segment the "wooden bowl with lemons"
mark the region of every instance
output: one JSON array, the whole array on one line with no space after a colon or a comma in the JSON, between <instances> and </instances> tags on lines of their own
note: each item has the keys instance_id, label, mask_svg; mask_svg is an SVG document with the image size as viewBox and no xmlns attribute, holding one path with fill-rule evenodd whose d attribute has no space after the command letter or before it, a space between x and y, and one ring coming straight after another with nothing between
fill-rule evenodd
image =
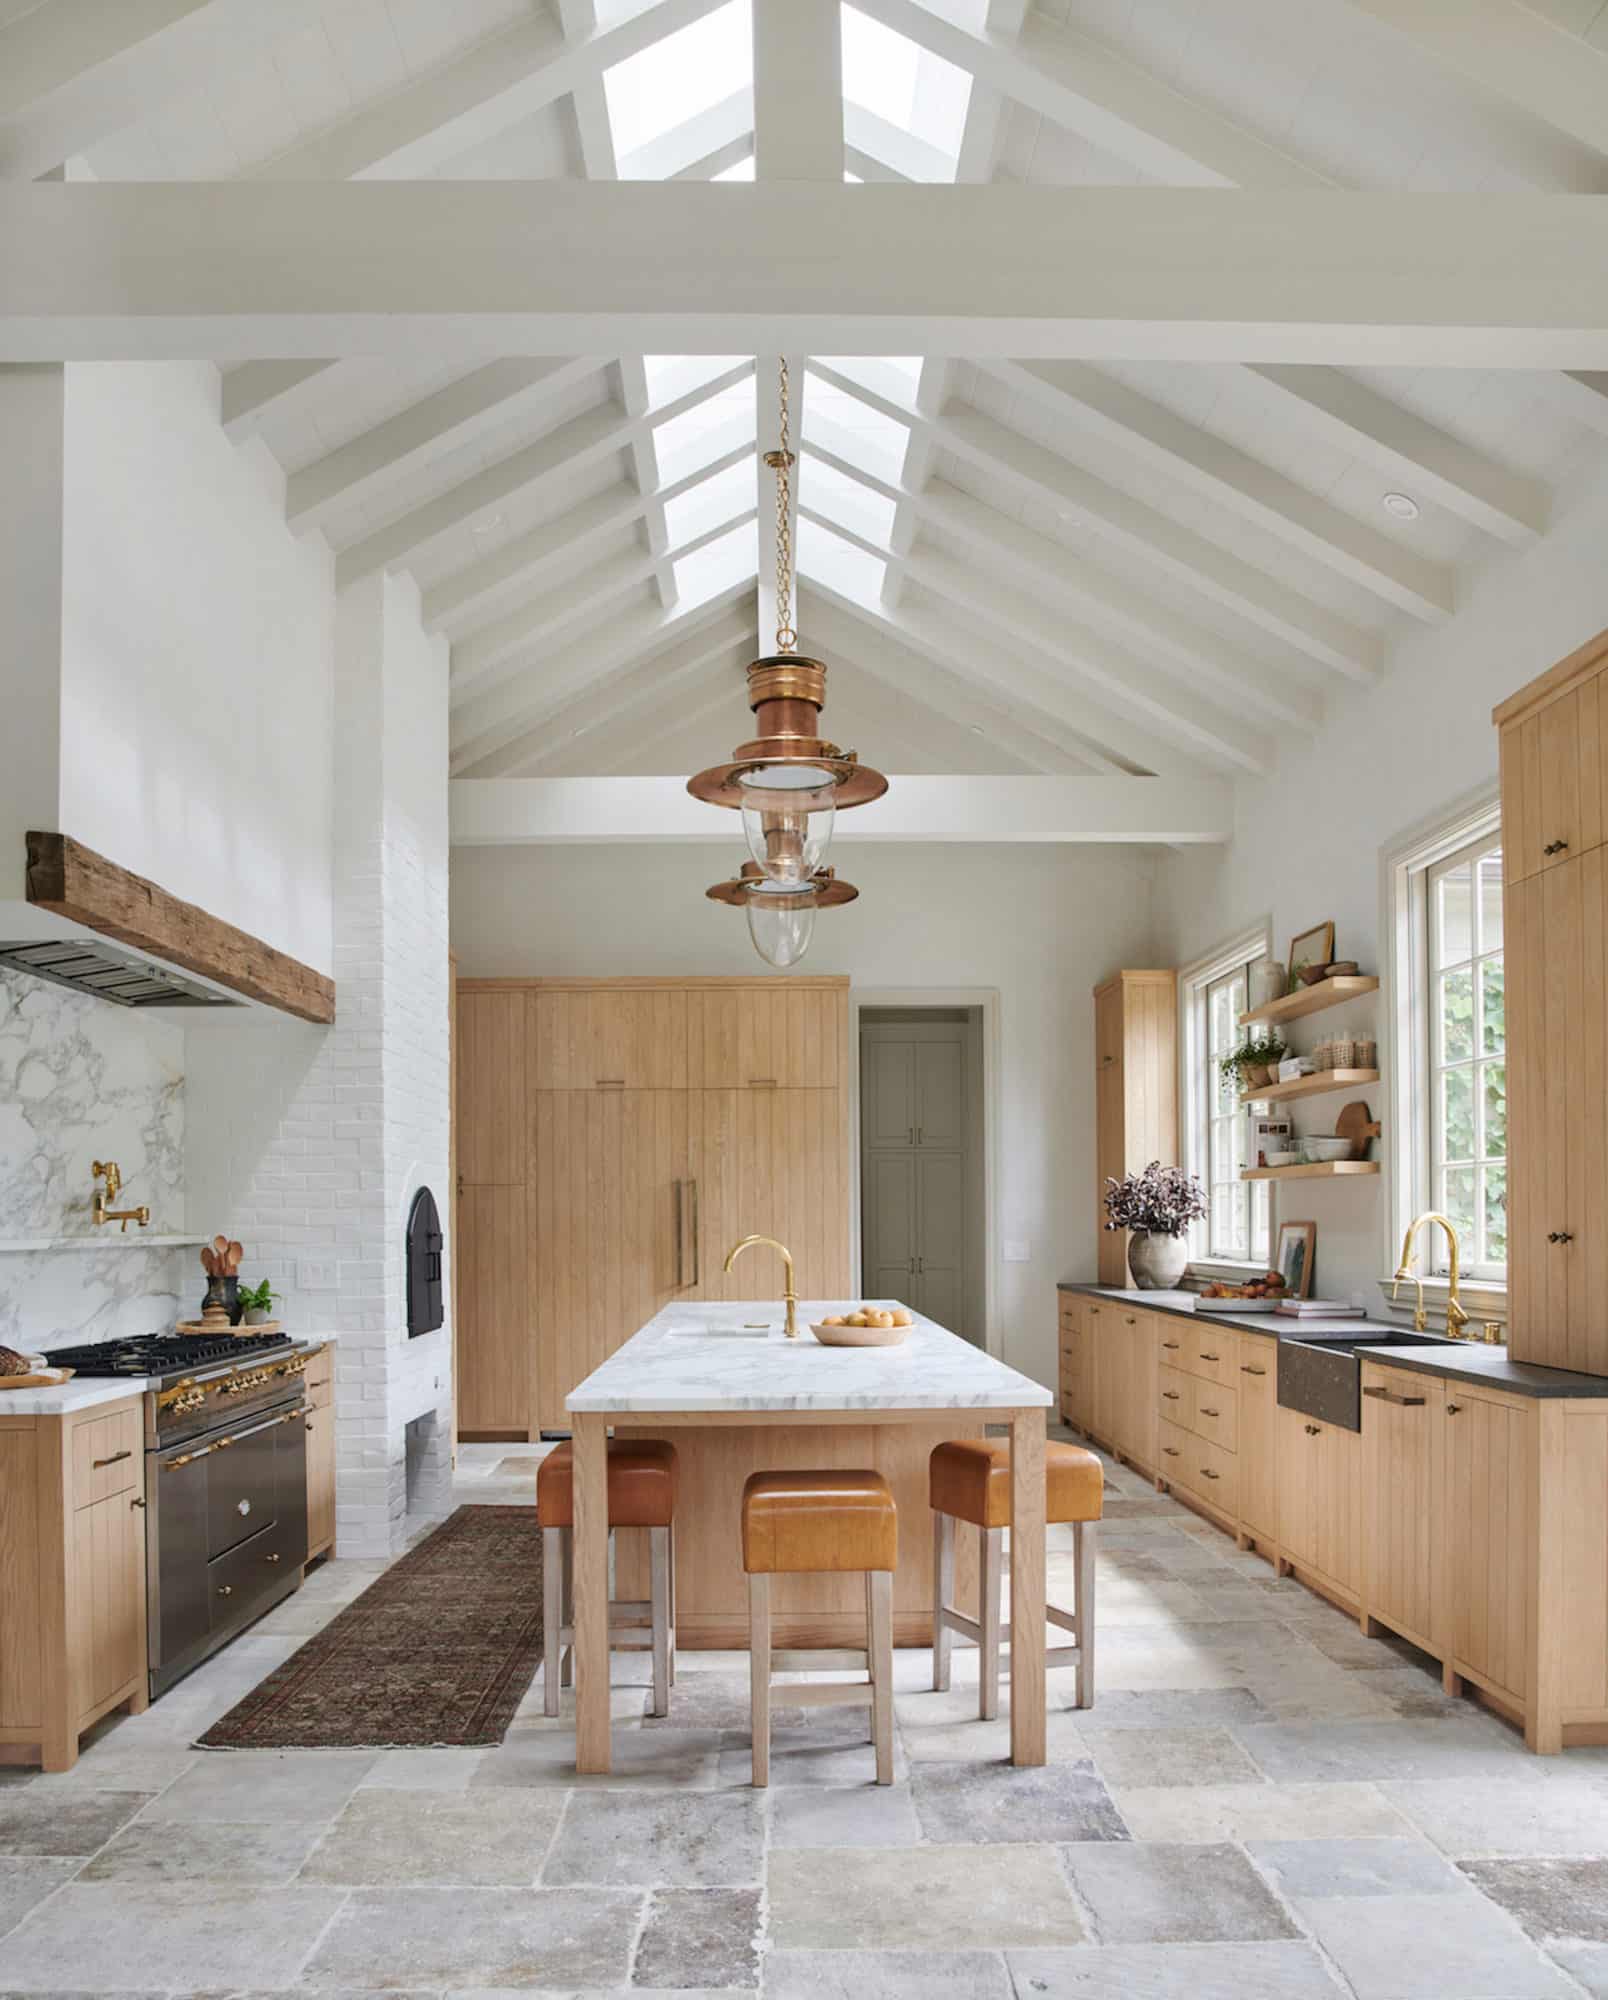
<instances>
[{"instance_id":1,"label":"wooden bowl with lemons","mask_svg":"<svg viewBox=\"0 0 1608 2000\"><path fill-rule=\"evenodd\" d=\"M913 1324L913 1314L905 1307L871 1307L863 1306L841 1315L830 1315L818 1323L811 1323L811 1331L817 1341L828 1346L859 1347L886 1347L902 1344L908 1337Z\"/></svg>"}]
</instances>

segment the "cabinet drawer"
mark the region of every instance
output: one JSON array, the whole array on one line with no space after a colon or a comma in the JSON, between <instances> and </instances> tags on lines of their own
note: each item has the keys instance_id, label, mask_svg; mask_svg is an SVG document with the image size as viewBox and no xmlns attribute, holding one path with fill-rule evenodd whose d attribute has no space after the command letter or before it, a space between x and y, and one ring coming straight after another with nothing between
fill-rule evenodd
<instances>
[{"instance_id":1,"label":"cabinet drawer","mask_svg":"<svg viewBox=\"0 0 1608 2000\"><path fill-rule=\"evenodd\" d=\"M72 1442L73 1507L81 1508L131 1490L143 1483L143 1443L140 1410L135 1406L84 1419L74 1427Z\"/></svg>"},{"instance_id":2,"label":"cabinet drawer","mask_svg":"<svg viewBox=\"0 0 1608 2000\"><path fill-rule=\"evenodd\" d=\"M1161 1477L1170 1483L1185 1485L1189 1484L1193 1453L1192 1448L1197 1442L1188 1431L1164 1417L1158 1419L1158 1469Z\"/></svg>"},{"instance_id":3,"label":"cabinet drawer","mask_svg":"<svg viewBox=\"0 0 1608 2000\"><path fill-rule=\"evenodd\" d=\"M1218 1445L1231 1454L1238 1450L1238 1398L1236 1389L1198 1379L1195 1385L1193 1428L1197 1435Z\"/></svg>"},{"instance_id":4,"label":"cabinet drawer","mask_svg":"<svg viewBox=\"0 0 1608 2000\"><path fill-rule=\"evenodd\" d=\"M1208 1326L1189 1326L1185 1332L1185 1368L1191 1373L1209 1380L1227 1384L1232 1381L1235 1361L1235 1334L1232 1328Z\"/></svg>"},{"instance_id":5,"label":"cabinet drawer","mask_svg":"<svg viewBox=\"0 0 1608 2000\"><path fill-rule=\"evenodd\" d=\"M1193 1429L1196 1385L1193 1378L1165 1363L1158 1369L1158 1416L1163 1422L1185 1430Z\"/></svg>"},{"instance_id":6,"label":"cabinet drawer","mask_svg":"<svg viewBox=\"0 0 1608 2000\"><path fill-rule=\"evenodd\" d=\"M1248 1377L1248 1386L1254 1390L1259 1385L1276 1381L1277 1339L1241 1334L1237 1372L1243 1383Z\"/></svg>"},{"instance_id":7,"label":"cabinet drawer","mask_svg":"<svg viewBox=\"0 0 1608 2000\"><path fill-rule=\"evenodd\" d=\"M1226 1515L1238 1516L1238 1464L1234 1453L1163 1420L1157 1425L1162 1477L1170 1483L1187 1490Z\"/></svg>"},{"instance_id":8,"label":"cabinet drawer","mask_svg":"<svg viewBox=\"0 0 1608 2000\"><path fill-rule=\"evenodd\" d=\"M1162 1365L1177 1368L1184 1367L1187 1363L1186 1337L1190 1330L1174 1317L1158 1316L1160 1357Z\"/></svg>"}]
</instances>

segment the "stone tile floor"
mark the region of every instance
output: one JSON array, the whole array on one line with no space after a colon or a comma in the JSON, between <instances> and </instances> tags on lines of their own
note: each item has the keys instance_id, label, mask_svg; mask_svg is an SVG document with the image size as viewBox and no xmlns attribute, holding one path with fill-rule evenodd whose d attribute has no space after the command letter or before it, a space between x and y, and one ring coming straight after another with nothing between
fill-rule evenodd
<instances>
[{"instance_id":1,"label":"stone tile floor","mask_svg":"<svg viewBox=\"0 0 1608 2000\"><path fill-rule=\"evenodd\" d=\"M12 1995L404 1996L761 1991L775 2000L1483 2000L1608 1996L1608 1752L1535 1760L1500 1721L1441 1695L1438 1674L1407 1647L1362 1638L1352 1623L1126 1471L1111 1467L1100 1566L1099 1695L1092 1712L1070 1710L1070 1675L1051 1675L1050 1766L1019 1774L1005 1764L1009 1725L975 1720L975 1654L957 1649L954 1692L930 1693L927 1654L898 1655L899 1784L879 1791L852 1711L783 1711L768 1794L748 1787L745 1657L685 1654L671 1717L653 1723L630 1655L617 1662L615 1775L577 1782L569 1721L541 1717L539 1678L500 1748L290 1753L196 1753L197 1733L364 1587L384 1564L340 1561L142 1717L109 1719L69 1775L0 1770L0 2000ZM472 1446L461 1455L460 1499L528 1502L533 1452ZM1052 1529L1051 1584L1069 1593L1069 1555Z\"/></svg>"}]
</instances>

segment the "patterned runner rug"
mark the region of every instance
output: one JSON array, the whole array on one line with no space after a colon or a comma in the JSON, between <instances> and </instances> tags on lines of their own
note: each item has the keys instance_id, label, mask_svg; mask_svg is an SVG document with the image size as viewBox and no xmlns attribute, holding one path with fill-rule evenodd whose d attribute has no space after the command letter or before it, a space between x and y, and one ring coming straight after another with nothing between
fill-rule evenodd
<instances>
[{"instance_id":1,"label":"patterned runner rug","mask_svg":"<svg viewBox=\"0 0 1608 2000\"><path fill-rule=\"evenodd\" d=\"M203 1748L355 1748L496 1745L502 1738L541 1661L541 1545L536 1513L531 1507L466 1505L404 1556L198 1739Z\"/></svg>"}]
</instances>

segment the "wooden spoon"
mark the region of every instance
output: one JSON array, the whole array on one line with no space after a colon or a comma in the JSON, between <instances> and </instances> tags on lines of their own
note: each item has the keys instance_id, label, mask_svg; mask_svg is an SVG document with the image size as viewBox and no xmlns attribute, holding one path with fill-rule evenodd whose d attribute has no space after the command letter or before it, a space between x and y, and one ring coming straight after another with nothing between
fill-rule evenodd
<instances>
[{"instance_id":1,"label":"wooden spoon","mask_svg":"<svg viewBox=\"0 0 1608 2000\"><path fill-rule=\"evenodd\" d=\"M243 1245L237 1240L231 1240L227 1246L227 1271L231 1276L238 1273L243 1256Z\"/></svg>"},{"instance_id":2,"label":"wooden spoon","mask_svg":"<svg viewBox=\"0 0 1608 2000\"><path fill-rule=\"evenodd\" d=\"M202 1246L200 1253L200 1260L204 1271L209 1277L215 1277L217 1273L215 1256L210 1246Z\"/></svg>"}]
</instances>

